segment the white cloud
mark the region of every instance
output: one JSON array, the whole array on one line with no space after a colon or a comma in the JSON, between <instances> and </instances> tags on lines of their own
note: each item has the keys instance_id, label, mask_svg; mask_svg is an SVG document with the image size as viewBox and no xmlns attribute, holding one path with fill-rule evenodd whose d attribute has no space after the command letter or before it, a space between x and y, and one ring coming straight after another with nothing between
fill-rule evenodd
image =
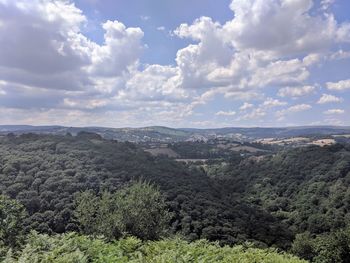
<instances>
[{"instance_id":1,"label":"white cloud","mask_svg":"<svg viewBox=\"0 0 350 263\"><path fill-rule=\"evenodd\" d=\"M279 99L267 98L262 105L263 106L269 108L281 106L283 106L287 105L287 102L283 102L278 100Z\"/></svg>"},{"instance_id":2,"label":"white cloud","mask_svg":"<svg viewBox=\"0 0 350 263\"><path fill-rule=\"evenodd\" d=\"M278 99L274 99L269 97L261 104L258 107L254 108L253 104L245 103L240 107L241 112L244 113L241 117L237 118L237 121L246 120L255 120L260 119L261 122L261 118L267 115L269 109L276 107L284 106L288 104L285 102L279 101ZM253 109L249 112L246 112L250 109Z\"/></svg>"},{"instance_id":3,"label":"white cloud","mask_svg":"<svg viewBox=\"0 0 350 263\"><path fill-rule=\"evenodd\" d=\"M314 65L322 60L322 58L323 58L321 54L317 53L313 53L309 54L303 58L303 62L304 66L310 66Z\"/></svg>"},{"instance_id":4,"label":"white cloud","mask_svg":"<svg viewBox=\"0 0 350 263\"><path fill-rule=\"evenodd\" d=\"M326 111L323 113L329 115L339 114L343 114L346 112L342 109L330 109Z\"/></svg>"},{"instance_id":5,"label":"white cloud","mask_svg":"<svg viewBox=\"0 0 350 263\"><path fill-rule=\"evenodd\" d=\"M308 104L297 104L299 105L295 105L277 112L276 114L278 117L282 117L288 114L290 114L304 111L309 110L313 107L312 106Z\"/></svg>"},{"instance_id":6,"label":"white cloud","mask_svg":"<svg viewBox=\"0 0 350 263\"><path fill-rule=\"evenodd\" d=\"M253 120L260 119L265 116L266 116L266 111L265 111L261 108L255 108L257 109L253 109L250 113L245 114L241 117L238 118L237 121L244 120Z\"/></svg>"},{"instance_id":7,"label":"white cloud","mask_svg":"<svg viewBox=\"0 0 350 263\"><path fill-rule=\"evenodd\" d=\"M281 97L300 97L311 94L312 93L315 91L315 87L313 86L302 86L298 87L288 87L282 88L279 90L277 95Z\"/></svg>"},{"instance_id":8,"label":"white cloud","mask_svg":"<svg viewBox=\"0 0 350 263\"><path fill-rule=\"evenodd\" d=\"M338 26L332 14L323 15L310 15L309 13L313 5L313 0L296 0L292 1L280 0L234 0L231 4L231 8L235 14L235 18L225 24L224 28L227 32L226 36L234 43L234 46L241 50L246 49L264 50L280 56L300 54L304 54L312 52L316 53L330 47L334 40L343 41L341 36L345 35L347 24Z\"/></svg>"},{"instance_id":9,"label":"white cloud","mask_svg":"<svg viewBox=\"0 0 350 263\"><path fill-rule=\"evenodd\" d=\"M6 84L1 88L3 96L0 103L8 107L53 108L65 108L81 110L96 110L100 111L129 109L140 105L140 101L149 101L145 105L157 100L171 101L182 100L187 96L182 90L173 76L178 75L176 68L162 67L156 65L148 66L142 71L138 70L140 56L143 49L142 39L144 34L140 28L128 28L122 23L118 21L106 21L101 25L105 31L103 45L98 44L86 38L80 30L87 20L80 10L72 4L66 1L43 0L33 1L0 2L0 19L5 26L0 28L0 47L5 47L0 49L0 71L1 81Z\"/></svg>"},{"instance_id":10,"label":"white cloud","mask_svg":"<svg viewBox=\"0 0 350 263\"><path fill-rule=\"evenodd\" d=\"M70 90L93 90L95 85L99 82L98 77L122 77L128 69L136 63L142 47L141 40L144 33L138 28L126 28L122 23L115 21L108 21L102 25L106 32L104 36L105 45L99 45L89 40L81 33L80 29L87 19L77 7L65 1L54 1L45 0L41 1L19 1L0 4L0 16L6 25L0 29L0 46L6 48L0 48L0 74L5 81L49 89Z\"/></svg>"},{"instance_id":11,"label":"white cloud","mask_svg":"<svg viewBox=\"0 0 350 263\"><path fill-rule=\"evenodd\" d=\"M89 120L110 126L122 123L152 124L152 120L156 122L186 124L196 112L197 105L206 105L216 100L231 100L246 101L240 109L245 115L240 119L253 120L261 118L271 112L271 108L285 106L286 102L264 96L266 89L283 87L277 94L282 97L301 97L317 91L314 86L304 86L310 81L311 67L326 60L347 58L349 52L342 49L341 43L349 42L350 25L346 23L339 24L327 7L322 11L313 9L311 0L236 0L230 5L236 16L223 25L207 17L198 18L191 24L182 24L173 32L180 38L190 39L193 43L177 51L174 65L141 64L140 59L145 48L143 41L144 33L141 28L125 26L121 21L105 21L101 26L105 33L100 44L88 38L83 28L90 21L72 2L56 0L8 1L0 0L0 104L13 114L13 118L20 116L19 112L23 110L23 122L33 123L36 119L24 113L27 108L44 122L65 122L90 124ZM327 89L340 90L350 88L350 79L335 83L327 82ZM298 111L295 107L283 110L283 114ZM331 47L340 49L335 53L329 53ZM330 1L323 1L322 5L327 6ZM333 100L328 97L319 101ZM166 27L157 27L161 32ZM257 106L250 104L251 99ZM49 112L57 117L48 116ZM145 21L151 18L144 16Z\"/></svg>"},{"instance_id":12,"label":"white cloud","mask_svg":"<svg viewBox=\"0 0 350 263\"><path fill-rule=\"evenodd\" d=\"M350 51L345 51L341 49L333 53L329 56L330 60L338 60L350 58Z\"/></svg>"},{"instance_id":13,"label":"white cloud","mask_svg":"<svg viewBox=\"0 0 350 263\"><path fill-rule=\"evenodd\" d=\"M217 86L221 84L215 84L215 80L210 80L211 74L215 69L228 66L230 63L234 53L230 45L222 41L221 25L207 17L202 17L194 22L193 25L182 24L173 32L181 38L189 38L195 41L199 41L201 43L195 45L193 44L181 49L177 52L176 61L178 66L181 71L181 76L183 80L183 86L186 88L197 88L195 89L207 88L210 86Z\"/></svg>"},{"instance_id":14,"label":"white cloud","mask_svg":"<svg viewBox=\"0 0 350 263\"><path fill-rule=\"evenodd\" d=\"M284 1L280 0L236 0L231 3L231 8L235 13L235 18L223 25L207 17L198 18L192 25L182 24L173 32L181 38L189 38L196 42L178 51L176 60L181 72L182 84L184 88L206 89L214 87L227 87L226 91L237 92L241 90L270 86L291 86L302 85L310 76L308 68L321 60L323 56L319 53L328 49L336 41L342 41L337 36L346 24L338 25L334 17L330 14L324 15L318 14L310 15L312 4L311 0ZM304 55L302 59L292 58L290 57L297 54Z\"/></svg>"},{"instance_id":15,"label":"white cloud","mask_svg":"<svg viewBox=\"0 0 350 263\"><path fill-rule=\"evenodd\" d=\"M69 107L76 109L78 108L81 109L88 109L90 110L99 108L107 106L107 100L101 99L90 99L82 100L69 98L65 98L63 101L63 105Z\"/></svg>"},{"instance_id":16,"label":"white cloud","mask_svg":"<svg viewBox=\"0 0 350 263\"><path fill-rule=\"evenodd\" d=\"M239 109L243 111L251 108L255 106L254 105L249 103L245 102Z\"/></svg>"},{"instance_id":17,"label":"white cloud","mask_svg":"<svg viewBox=\"0 0 350 263\"><path fill-rule=\"evenodd\" d=\"M153 65L149 65L142 71L134 72L132 77L127 81L126 85L126 89L120 91L119 94L120 98L125 99L129 98L134 100L153 101L182 101L188 99L189 92L181 88L178 69L170 66Z\"/></svg>"},{"instance_id":18,"label":"white cloud","mask_svg":"<svg viewBox=\"0 0 350 263\"><path fill-rule=\"evenodd\" d=\"M228 99L241 101L243 100L247 100L258 99L261 95L260 93L252 91L253 90L241 91L237 91L233 88L229 87L224 91L219 89L219 92L224 92L224 98Z\"/></svg>"},{"instance_id":19,"label":"white cloud","mask_svg":"<svg viewBox=\"0 0 350 263\"><path fill-rule=\"evenodd\" d=\"M296 85L301 83L309 77L309 73L301 60L297 59L293 59L289 60L280 60L271 62L264 67L260 67L256 69L252 75L251 79L249 83L250 86L254 86L263 87L269 85L275 85L279 86L284 85Z\"/></svg>"},{"instance_id":20,"label":"white cloud","mask_svg":"<svg viewBox=\"0 0 350 263\"><path fill-rule=\"evenodd\" d=\"M128 67L133 65L137 62L143 48L141 41L144 34L140 28L126 28L125 25L117 21L106 21L102 26L105 31L104 38L106 43L102 46L94 45L94 49L92 52L92 60L91 73L99 76L106 77L118 76L128 71Z\"/></svg>"},{"instance_id":21,"label":"white cloud","mask_svg":"<svg viewBox=\"0 0 350 263\"><path fill-rule=\"evenodd\" d=\"M348 80L342 80L338 82L327 82L326 84L328 89L331 90L340 91L348 89L350 89L350 79L346 79Z\"/></svg>"},{"instance_id":22,"label":"white cloud","mask_svg":"<svg viewBox=\"0 0 350 263\"><path fill-rule=\"evenodd\" d=\"M350 41L350 23L345 23L341 25L337 31L337 36L336 36L338 41L341 42L349 43Z\"/></svg>"},{"instance_id":23,"label":"white cloud","mask_svg":"<svg viewBox=\"0 0 350 263\"><path fill-rule=\"evenodd\" d=\"M341 98L337 97L333 95L327 94L322 94L322 95L318 102L316 103L321 104L332 103L336 102L335 103L341 102L344 100Z\"/></svg>"},{"instance_id":24,"label":"white cloud","mask_svg":"<svg viewBox=\"0 0 350 263\"><path fill-rule=\"evenodd\" d=\"M298 112L308 110L312 108L311 105L305 104L298 104L300 105L295 105L287 109L288 112Z\"/></svg>"},{"instance_id":25,"label":"white cloud","mask_svg":"<svg viewBox=\"0 0 350 263\"><path fill-rule=\"evenodd\" d=\"M215 115L220 116L232 116L236 115L236 112L234 111L220 111L216 113L215 114Z\"/></svg>"},{"instance_id":26,"label":"white cloud","mask_svg":"<svg viewBox=\"0 0 350 263\"><path fill-rule=\"evenodd\" d=\"M90 61L89 53L91 52L91 48L90 44L85 37L80 34L79 28L86 20L85 16L73 4L69 4L59 1L55 2L47 1L40 1L27 2L24 6L22 1L13 1L0 4L0 18L4 25L0 30L0 67L11 68L27 72L31 74L47 74L45 75L59 74L68 71L78 70L82 67L88 65Z\"/></svg>"}]
</instances>

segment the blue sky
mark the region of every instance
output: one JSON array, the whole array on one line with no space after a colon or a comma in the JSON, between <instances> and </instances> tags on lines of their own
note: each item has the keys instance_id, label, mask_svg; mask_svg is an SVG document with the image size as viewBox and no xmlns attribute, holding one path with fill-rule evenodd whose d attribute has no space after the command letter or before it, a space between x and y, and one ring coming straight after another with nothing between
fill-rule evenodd
<instances>
[{"instance_id":1,"label":"blue sky","mask_svg":"<svg viewBox=\"0 0 350 263\"><path fill-rule=\"evenodd\" d=\"M157 125L176 127L270 126L323 125L350 125L350 2L345 0L225 0L219 1L205 0L179 1L161 0L77 0L73 1L51 0L14 1L0 0L0 124L17 124L85 126L134 127Z\"/></svg>"}]
</instances>

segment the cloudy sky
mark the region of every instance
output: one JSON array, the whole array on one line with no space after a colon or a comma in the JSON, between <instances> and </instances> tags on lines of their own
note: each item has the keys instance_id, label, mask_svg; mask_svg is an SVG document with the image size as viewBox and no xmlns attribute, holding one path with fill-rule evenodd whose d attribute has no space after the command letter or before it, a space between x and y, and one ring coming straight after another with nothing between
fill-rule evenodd
<instances>
[{"instance_id":1,"label":"cloudy sky","mask_svg":"<svg viewBox=\"0 0 350 263\"><path fill-rule=\"evenodd\" d=\"M163 0L0 0L0 124L17 124L82 126L135 127L153 125L164 125L172 127L274 126L315 125L350 125L350 1L344 0Z\"/></svg>"}]
</instances>

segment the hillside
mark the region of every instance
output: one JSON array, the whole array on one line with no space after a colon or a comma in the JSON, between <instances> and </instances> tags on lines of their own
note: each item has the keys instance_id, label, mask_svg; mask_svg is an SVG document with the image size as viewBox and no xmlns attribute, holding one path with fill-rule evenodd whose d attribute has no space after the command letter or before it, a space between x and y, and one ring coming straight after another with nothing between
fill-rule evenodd
<instances>
[{"instance_id":1,"label":"hillside","mask_svg":"<svg viewBox=\"0 0 350 263\"><path fill-rule=\"evenodd\" d=\"M350 231L341 232L349 227L350 209L350 146L346 144L337 144L323 147L313 146L280 150L276 153L266 153L260 156L229 154L222 160L216 160L217 156L208 154L206 145L198 142L193 153L181 143L182 154L199 155L201 151L209 159L204 166L191 163L179 162L163 156L152 156L136 144L106 140L95 134L82 132L75 136L68 136L25 134L18 136L11 134L0 137L0 193L16 200L23 205L28 214L24 222L26 232L33 230L49 234L81 231L82 227L75 213L76 206L74 201L79 193L88 190L97 195L119 192L133 181L142 180L155 185L164 196L166 205L171 215L168 227L171 235L180 235L186 240L191 241L202 239L217 241L222 245L235 245L249 242L259 247L276 247L289 251L292 246L296 254L310 260L322 251L330 251L337 248L340 259L344 254L350 253L346 248L350 237ZM302 242L309 242L313 245L296 245L293 241L299 234L303 234ZM304 251L306 246L311 246L311 254ZM332 249L323 244L334 244Z\"/></svg>"},{"instance_id":2,"label":"hillside","mask_svg":"<svg viewBox=\"0 0 350 263\"><path fill-rule=\"evenodd\" d=\"M324 147L311 146L306 148L298 148L280 152L275 155L266 156L260 161L249 160L242 161L240 165L232 164L221 173L221 179L231 186L231 191L241 194L248 201L258 205L290 226L291 231L302 232L307 231L314 234L329 232L348 226L350 215L350 145L338 145Z\"/></svg>"},{"instance_id":3,"label":"hillside","mask_svg":"<svg viewBox=\"0 0 350 263\"><path fill-rule=\"evenodd\" d=\"M258 243L288 247L293 237L278 220L255 205L250 204L237 195L229 192L229 188L218 181L209 177L202 171L195 168L191 169L183 164L164 157L153 157L134 144L105 140L94 134L82 133L76 137L66 136L36 135L32 134L17 136L10 135L0 138L0 192L16 199L25 206L29 214L26 224L28 229L33 229L46 233L61 233L73 230L78 230L79 226L74 218L73 213L74 208L73 201L75 194L88 189L98 193L106 190L112 192L119 189L131 181L141 178L157 185L166 197L169 208L174 214L170 226L173 232L182 234L190 240L205 238L209 240L217 240L224 244L233 244L240 243L250 240Z\"/></svg>"}]
</instances>

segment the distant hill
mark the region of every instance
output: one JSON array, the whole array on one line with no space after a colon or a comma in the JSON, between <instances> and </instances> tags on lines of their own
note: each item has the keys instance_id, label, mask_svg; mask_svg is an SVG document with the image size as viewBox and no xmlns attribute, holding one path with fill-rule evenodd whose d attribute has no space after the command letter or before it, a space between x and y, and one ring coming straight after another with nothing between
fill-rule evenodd
<instances>
[{"instance_id":1,"label":"distant hill","mask_svg":"<svg viewBox=\"0 0 350 263\"><path fill-rule=\"evenodd\" d=\"M43 134L64 135L69 133L75 135L82 131L91 132L96 133L107 139L112 139L121 141L140 142L148 142L155 141L166 142L206 140L216 138L224 138L239 141L251 141L264 138L282 138L302 136L313 136L319 135L323 136L345 134L350 134L350 127L334 126L305 126L295 127L273 128L264 128L258 127L248 128L230 127L226 128L206 129L182 128L177 129L173 128L159 126L155 126L139 128L116 128L94 127L75 127L53 126L8 125L0 125L0 134L14 133L15 134L32 133Z\"/></svg>"}]
</instances>

